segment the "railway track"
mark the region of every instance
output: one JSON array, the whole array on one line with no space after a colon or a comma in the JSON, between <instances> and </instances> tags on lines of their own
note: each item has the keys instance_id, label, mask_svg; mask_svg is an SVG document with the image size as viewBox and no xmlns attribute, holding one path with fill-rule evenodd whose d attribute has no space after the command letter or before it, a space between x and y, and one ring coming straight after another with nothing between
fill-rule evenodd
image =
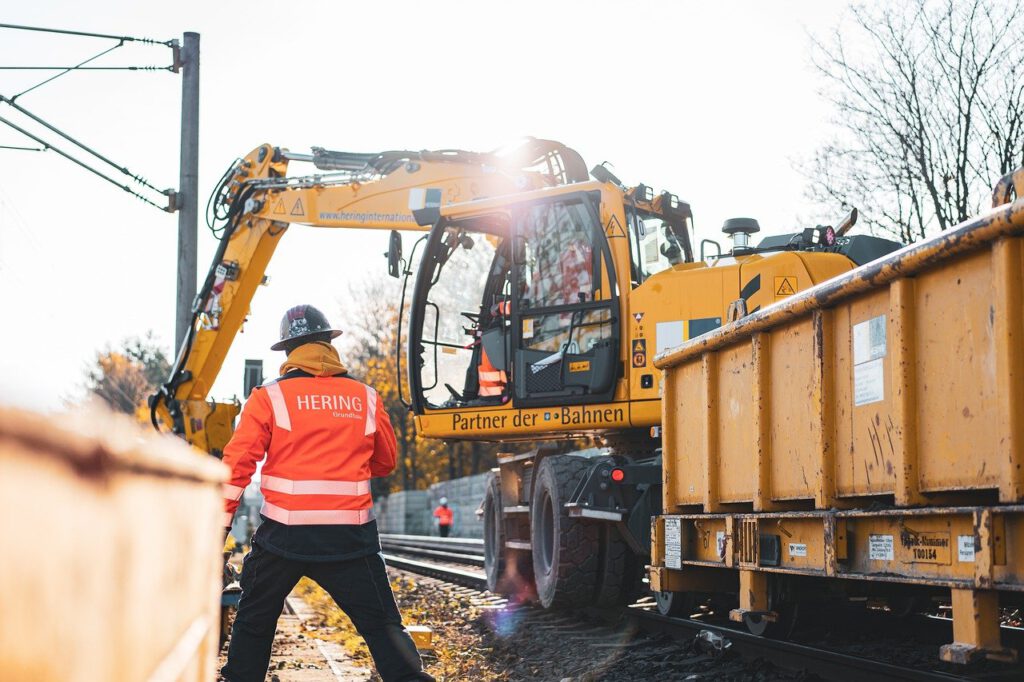
<instances>
[{"instance_id":1,"label":"railway track","mask_svg":"<svg viewBox=\"0 0 1024 682\"><path fill-rule=\"evenodd\" d=\"M728 642L730 649L746 657L769 661L780 668L807 671L827 680L957 681L970 680L1000 681L1024 679L1021 669L983 669L962 674L920 666L911 667L787 641L759 637L726 624L696 619L661 616L649 598L621 611L585 610L584 614L590 619L603 622L610 628L630 627L652 635L666 635L674 639L691 639L706 631L714 634L702 636L718 641L719 636ZM483 565L483 541L470 539L381 534L381 539L386 561L390 566L486 593L486 581L482 570L476 570ZM529 612L540 611L529 606L521 606Z\"/></svg>"},{"instance_id":2,"label":"railway track","mask_svg":"<svg viewBox=\"0 0 1024 682\"><path fill-rule=\"evenodd\" d=\"M386 563L392 567L428 576L483 592L487 590L485 573L481 570L474 570L470 567L483 567L484 559L483 540L388 534L381 534L381 543Z\"/></svg>"}]
</instances>

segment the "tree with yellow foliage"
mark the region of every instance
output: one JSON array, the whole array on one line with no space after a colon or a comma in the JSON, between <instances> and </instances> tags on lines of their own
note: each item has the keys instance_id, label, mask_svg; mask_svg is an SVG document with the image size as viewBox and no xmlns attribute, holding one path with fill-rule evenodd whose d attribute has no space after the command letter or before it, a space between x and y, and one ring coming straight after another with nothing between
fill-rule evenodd
<instances>
[{"instance_id":1,"label":"tree with yellow foliage","mask_svg":"<svg viewBox=\"0 0 1024 682\"><path fill-rule=\"evenodd\" d=\"M346 333L338 341L342 357L353 377L368 383L378 391L387 410L398 441L398 465L395 473L387 479L375 480L373 492L377 495L399 490L423 489L436 482L484 472L496 465L496 447L490 444L461 442L449 443L421 438L415 431L413 416L401 399L410 397L406 374L406 340L403 335L401 352L396 353L397 330L400 283L378 276L353 284L341 310L342 328ZM402 321L409 320L407 312ZM353 301L361 302L353 307Z\"/></svg>"},{"instance_id":2,"label":"tree with yellow foliage","mask_svg":"<svg viewBox=\"0 0 1024 682\"><path fill-rule=\"evenodd\" d=\"M144 404L157 385L166 378L170 369L166 355L150 334L145 337L125 339L117 348L109 347L97 353L95 363L86 369L86 388L89 393L99 398L113 410L127 414L135 414L138 408Z\"/></svg>"}]
</instances>

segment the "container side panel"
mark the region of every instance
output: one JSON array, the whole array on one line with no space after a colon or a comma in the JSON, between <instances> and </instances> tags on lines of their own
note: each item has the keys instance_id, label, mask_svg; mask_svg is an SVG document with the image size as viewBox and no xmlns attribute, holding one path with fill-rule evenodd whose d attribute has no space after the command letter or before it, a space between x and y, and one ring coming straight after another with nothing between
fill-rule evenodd
<instances>
[{"instance_id":1,"label":"container side panel","mask_svg":"<svg viewBox=\"0 0 1024 682\"><path fill-rule=\"evenodd\" d=\"M704 465L705 422L704 415L708 412L705 403L700 359L667 371L665 381L672 384L671 391L666 391L666 396L672 395L672 403L665 405L665 416L664 429L666 452L673 455L666 456L664 464L671 487L673 498L670 502L675 505L694 505L703 504L706 473Z\"/></svg>"},{"instance_id":2,"label":"container side panel","mask_svg":"<svg viewBox=\"0 0 1024 682\"><path fill-rule=\"evenodd\" d=\"M807 317L796 323L774 330L771 335L770 370L770 437L772 496L775 500L815 498L819 457L815 451L820 441L821 417L815 387L814 333L811 318Z\"/></svg>"},{"instance_id":3,"label":"container side panel","mask_svg":"<svg viewBox=\"0 0 1024 682\"><path fill-rule=\"evenodd\" d=\"M756 441L753 388L754 382L751 341L747 338L742 344L718 351L718 422L715 426L718 432L720 501L726 503L753 501L756 472L757 468L753 458L756 452Z\"/></svg>"},{"instance_id":4,"label":"container side panel","mask_svg":"<svg viewBox=\"0 0 1024 682\"><path fill-rule=\"evenodd\" d=\"M890 380L892 376L889 322L889 298L887 289L881 289L844 305L845 313L836 317L842 326L837 329L837 350L836 395L840 407L837 411L837 430L840 435L836 456L838 492L842 496L856 496L888 494L893 492L895 479L893 401Z\"/></svg>"},{"instance_id":5,"label":"container side panel","mask_svg":"<svg viewBox=\"0 0 1024 682\"><path fill-rule=\"evenodd\" d=\"M959 490L998 487L1000 468L995 460L998 406L996 391L997 366L994 339L994 298L990 251L986 250L961 259L917 277L917 314L919 327L917 356L919 441L920 487L922 491Z\"/></svg>"}]
</instances>

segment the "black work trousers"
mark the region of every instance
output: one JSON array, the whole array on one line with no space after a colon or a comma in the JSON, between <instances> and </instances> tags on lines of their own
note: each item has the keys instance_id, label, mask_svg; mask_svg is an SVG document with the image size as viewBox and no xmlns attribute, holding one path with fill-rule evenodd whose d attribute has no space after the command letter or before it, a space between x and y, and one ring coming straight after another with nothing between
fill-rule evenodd
<instances>
[{"instance_id":1,"label":"black work trousers","mask_svg":"<svg viewBox=\"0 0 1024 682\"><path fill-rule=\"evenodd\" d=\"M368 645L378 672L385 682L399 682L435 679L422 671L421 661L410 635L405 631L391 590L383 560L378 554L338 562L308 562L284 558L254 544L252 551L246 556L240 580L242 593L229 644L228 661L221 673L229 682L265 682L276 626L287 596L302 577L308 576L324 588L351 620Z\"/></svg>"}]
</instances>

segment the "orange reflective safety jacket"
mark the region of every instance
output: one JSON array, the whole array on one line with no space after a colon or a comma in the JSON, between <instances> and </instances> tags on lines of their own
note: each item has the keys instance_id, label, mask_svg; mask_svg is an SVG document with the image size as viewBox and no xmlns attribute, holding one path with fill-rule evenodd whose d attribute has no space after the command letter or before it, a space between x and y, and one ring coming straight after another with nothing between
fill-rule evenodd
<instances>
[{"instance_id":1,"label":"orange reflective safety jacket","mask_svg":"<svg viewBox=\"0 0 1024 682\"><path fill-rule=\"evenodd\" d=\"M507 376L505 372L496 369L491 362L486 351L481 348L481 358L478 368L478 395L482 397L502 396L504 392L507 382Z\"/></svg>"},{"instance_id":2,"label":"orange reflective safety jacket","mask_svg":"<svg viewBox=\"0 0 1024 682\"><path fill-rule=\"evenodd\" d=\"M438 506L433 513L434 517L438 518L439 525L444 526L451 526L453 521L453 509L442 506Z\"/></svg>"},{"instance_id":3,"label":"orange reflective safety jacket","mask_svg":"<svg viewBox=\"0 0 1024 682\"><path fill-rule=\"evenodd\" d=\"M478 372L478 396L483 397L500 396L504 394L507 383L507 375L505 371L499 370L492 363L485 349L481 347L480 360L477 368ZM511 303L507 301L502 301L491 307L491 316L497 320L497 324L504 324L503 319L511 313Z\"/></svg>"},{"instance_id":4,"label":"orange reflective safety jacket","mask_svg":"<svg viewBox=\"0 0 1024 682\"><path fill-rule=\"evenodd\" d=\"M361 525L373 520L370 478L389 475L395 469L396 439L381 398L372 387L344 376L310 376L302 373L298 376L286 375L254 391L245 405L235 434L225 449L223 460L231 469L231 482L224 485L225 509L224 525L229 526L242 494L264 454L267 458L262 470L261 487L265 500L261 513L267 518L289 526L310 525Z\"/></svg>"}]
</instances>

